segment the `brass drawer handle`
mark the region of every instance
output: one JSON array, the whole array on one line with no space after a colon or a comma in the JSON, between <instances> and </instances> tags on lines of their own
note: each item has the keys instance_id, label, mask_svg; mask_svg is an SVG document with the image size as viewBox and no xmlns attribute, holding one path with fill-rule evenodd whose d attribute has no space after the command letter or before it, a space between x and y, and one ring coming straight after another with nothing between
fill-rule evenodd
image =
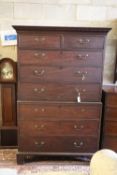
<instances>
[{"instance_id":1,"label":"brass drawer handle","mask_svg":"<svg viewBox=\"0 0 117 175\"><path fill-rule=\"evenodd\" d=\"M34 38L35 41L39 41L39 38L37 37Z\"/></svg>"},{"instance_id":2,"label":"brass drawer handle","mask_svg":"<svg viewBox=\"0 0 117 175\"><path fill-rule=\"evenodd\" d=\"M39 111L38 108L34 108L34 112L38 112ZM40 110L43 112L45 112L45 109L43 108Z\"/></svg>"},{"instance_id":3,"label":"brass drawer handle","mask_svg":"<svg viewBox=\"0 0 117 175\"><path fill-rule=\"evenodd\" d=\"M41 37L41 41L45 41L47 39L45 37Z\"/></svg>"},{"instance_id":4,"label":"brass drawer handle","mask_svg":"<svg viewBox=\"0 0 117 175\"><path fill-rule=\"evenodd\" d=\"M84 95L86 93L86 89L81 89L75 88L75 90L77 93L77 101L78 103L81 102L81 95ZM82 80L83 80L83 79L82 78Z\"/></svg>"},{"instance_id":5,"label":"brass drawer handle","mask_svg":"<svg viewBox=\"0 0 117 175\"><path fill-rule=\"evenodd\" d=\"M34 112L38 112L38 108L34 108Z\"/></svg>"},{"instance_id":6,"label":"brass drawer handle","mask_svg":"<svg viewBox=\"0 0 117 175\"><path fill-rule=\"evenodd\" d=\"M86 92L86 89L81 89L75 88L75 91L78 93Z\"/></svg>"},{"instance_id":7,"label":"brass drawer handle","mask_svg":"<svg viewBox=\"0 0 117 175\"><path fill-rule=\"evenodd\" d=\"M38 42L41 41L39 42L44 41L47 39L44 37L35 37L34 40Z\"/></svg>"},{"instance_id":8,"label":"brass drawer handle","mask_svg":"<svg viewBox=\"0 0 117 175\"><path fill-rule=\"evenodd\" d=\"M42 146L46 143L43 141L39 142L35 141L34 144L38 146Z\"/></svg>"},{"instance_id":9,"label":"brass drawer handle","mask_svg":"<svg viewBox=\"0 0 117 175\"><path fill-rule=\"evenodd\" d=\"M83 74L87 74L89 72L85 71L85 72L80 71L76 71L76 73L77 75L82 76Z\"/></svg>"},{"instance_id":10,"label":"brass drawer handle","mask_svg":"<svg viewBox=\"0 0 117 175\"><path fill-rule=\"evenodd\" d=\"M37 53L34 53L34 56L37 57L39 56L39 53L35 52Z\"/></svg>"},{"instance_id":11,"label":"brass drawer handle","mask_svg":"<svg viewBox=\"0 0 117 175\"><path fill-rule=\"evenodd\" d=\"M34 70L34 74L37 76L40 76L44 74L45 72L45 70L37 71L39 70Z\"/></svg>"},{"instance_id":12,"label":"brass drawer handle","mask_svg":"<svg viewBox=\"0 0 117 175\"><path fill-rule=\"evenodd\" d=\"M44 124L40 125L40 126L36 124L35 126L34 124L34 128L38 129L42 129L46 126Z\"/></svg>"},{"instance_id":13,"label":"brass drawer handle","mask_svg":"<svg viewBox=\"0 0 117 175\"><path fill-rule=\"evenodd\" d=\"M45 112L45 109L43 108L40 110L43 112Z\"/></svg>"},{"instance_id":14,"label":"brass drawer handle","mask_svg":"<svg viewBox=\"0 0 117 175\"><path fill-rule=\"evenodd\" d=\"M79 54L77 55L76 56L77 59L82 59L80 60L88 58L89 55L88 54L84 55Z\"/></svg>"},{"instance_id":15,"label":"brass drawer handle","mask_svg":"<svg viewBox=\"0 0 117 175\"><path fill-rule=\"evenodd\" d=\"M84 144L82 141L78 142L74 141L76 142L73 143L74 147L79 148L83 146Z\"/></svg>"},{"instance_id":16,"label":"brass drawer handle","mask_svg":"<svg viewBox=\"0 0 117 175\"><path fill-rule=\"evenodd\" d=\"M74 128L74 129L79 130L84 128L84 125L76 125L75 123Z\"/></svg>"},{"instance_id":17,"label":"brass drawer handle","mask_svg":"<svg viewBox=\"0 0 117 175\"><path fill-rule=\"evenodd\" d=\"M82 38L76 41L79 42L81 44L86 44L90 43L90 39L82 39Z\"/></svg>"},{"instance_id":18,"label":"brass drawer handle","mask_svg":"<svg viewBox=\"0 0 117 175\"><path fill-rule=\"evenodd\" d=\"M86 110L83 108L82 107L81 112L85 112Z\"/></svg>"},{"instance_id":19,"label":"brass drawer handle","mask_svg":"<svg viewBox=\"0 0 117 175\"><path fill-rule=\"evenodd\" d=\"M44 57L47 55L43 52L44 53L40 53L36 52L35 54L34 52L34 56L38 58L43 57Z\"/></svg>"},{"instance_id":20,"label":"brass drawer handle","mask_svg":"<svg viewBox=\"0 0 117 175\"><path fill-rule=\"evenodd\" d=\"M88 74L87 70L86 72L76 71L75 74L80 77L82 81L86 79L86 75Z\"/></svg>"},{"instance_id":21,"label":"brass drawer handle","mask_svg":"<svg viewBox=\"0 0 117 175\"><path fill-rule=\"evenodd\" d=\"M32 90L36 93L41 93L45 92L45 89L44 88L38 89L39 88L35 88Z\"/></svg>"},{"instance_id":22,"label":"brass drawer handle","mask_svg":"<svg viewBox=\"0 0 117 175\"><path fill-rule=\"evenodd\" d=\"M86 92L86 89L82 89L82 92Z\"/></svg>"}]
</instances>

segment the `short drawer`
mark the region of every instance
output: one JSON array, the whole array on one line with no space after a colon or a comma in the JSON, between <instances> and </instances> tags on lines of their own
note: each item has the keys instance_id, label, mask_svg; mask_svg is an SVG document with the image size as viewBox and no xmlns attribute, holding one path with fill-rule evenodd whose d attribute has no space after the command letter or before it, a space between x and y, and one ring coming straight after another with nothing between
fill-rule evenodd
<instances>
[{"instance_id":1,"label":"short drawer","mask_svg":"<svg viewBox=\"0 0 117 175\"><path fill-rule=\"evenodd\" d=\"M34 82L38 83L43 82L69 82L73 83L84 82L84 83L86 82L101 83L102 79L102 75L101 68L89 67L85 68L81 67L61 67L44 66L46 67L38 66L22 66L20 67L19 80L22 82Z\"/></svg>"},{"instance_id":2,"label":"short drawer","mask_svg":"<svg viewBox=\"0 0 117 175\"><path fill-rule=\"evenodd\" d=\"M117 94L113 93L108 93L106 96L106 100L105 105L108 106L116 106L117 108Z\"/></svg>"},{"instance_id":3,"label":"short drawer","mask_svg":"<svg viewBox=\"0 0 117 175\"><path fill-rule=\"evenodd\" d=\"M30 120L45 119L82 119L98 119L100 118L101 110L101 103L64 103L46 103L48 102L41 103L37 102L28 103L28 102L23 103L18 102L18 108L19 120Z\"/></svg>"},{"instance_id":4,"label":"short drawer","mask_svg":"<svg viewBox=\"0 0 117 175\"><path fill-rule=\"evenodd\" d=\"M81 48L90 48L103 49L104 47L104 37L100 36L95 36L87 34L89 35L87 35L83 34L85 35L79 34L80 35L73 33L75 34L69 35L71 34L67 35L68 34L64 35L64 48L70 48L68 49L72 48L74 49Z\"/></svg>"},{"instance_id":5,"label":"short drawer","mask_svg":"<svg viewBox=\"0 0 117 175\"><path fill-rule=\"evenodd\" d=\"M24 50L20 49L19 54L19 62L22 64L31 64L48 65L52 65L69 66L102 66L102 63L103 53L98 51L98 52L80 51L55 51L37 50Z\"/></svg>"},{"instance_id":6,"label":"short drawer","mask_svg":"<svg viewBox=\"0 0 117 175\"><path fill-rule=\"evenodd\" d=\"M99 134L99 130L100 126L99 125L99 121L97 120L62 120L58 119L58 120L53 119L54 120L39 120L33 121L35 120L25 121L27 120L22 121L22 120L18 122L19 128L19 132L20 136L27 135L28 137L31 136L33 137L38 136L58 136L70 136L74 135L81 136L96 136Z\"/></svg>"},{"instance_id":7,"label":"short drawer","mask_svg":"<svg viewBox=\"0 0 117 175\"><path fill-rule=\"evenodd\" d=\"M105 148L108 149L112 149L112 150L117 152L117 135L116 137L112 136L104 136L102 145L104 149Z\"/></svg>"},{"instance_id":8,"label":"short drawer","mask_svg":"<svg viewBox=\"0 0 117 175\"><path fill-rule=\"evenodd\" d=\"M112 135L117 136L117 122L113 121L105 121L104 132L105 135Z\"/></svg>"},{"instance_id":9,"label":"short drawer","mask_svg":"<svg viewBox=\"0 0 117 175\"><path fill-rule=\"evenodd\" d=\"M46 33L40 34L28 33L30 34L20 34L19 37L19 48L36 48L40 49L38 48L47 49L45 48L49 49L56 48L54 49L60 48L60 35L54 35Z\"/></svg>"},{"instance_id":10,"label":"short drawer","mask_svg":"<svg viewBox=\"0 0 117 175\"><path fill-rule=\"evenodd\" d=\"M54 136L46 137L31 137L23 136L19 138L19 151L24 151L29 152L27 151L34 152L52 152L57 153L55 152L60 152L64 154L65 153L81 152L85 153L87 152L91 152L91 153L96 151L97 149L98 151L98 139L94 137L81 137L71 136L65 137L60 136L52 137Z\"/></svg>"},{"instance_id":11,"label":"short drawer","mask_svg":"<svg viewBox=\"0 0 117 175\"><path fill-rule=\"evenodd\" d=\"M39 101L37 100L59 101L72 101L77 102L77 97L80 96L81 102L97 102L101 100L101 84L80 84L82 85L74 84L69 84L49 83L38 83L40 84L34 83L35 84L27 83L22 83L18 85L18 99L21 100L34 100Z\"/></svg>"},{"instance_id":12,"label":"short drawer","mask_svg":"<svg viewBox=\"0 0 117 175\"><path fill-rule=\"evenodd\" d=\"M117 107L106 107L105 105L105 120L117 121Z\"/></svg>"}]
</instances>

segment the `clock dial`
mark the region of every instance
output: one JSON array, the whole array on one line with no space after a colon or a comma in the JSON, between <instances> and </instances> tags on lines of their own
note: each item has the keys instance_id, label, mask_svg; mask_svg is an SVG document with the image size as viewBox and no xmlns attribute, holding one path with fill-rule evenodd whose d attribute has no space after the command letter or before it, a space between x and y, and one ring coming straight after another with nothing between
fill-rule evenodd
<instances>
[{"instance_id":1,"label":"clock dial","mask_svg":"<svg viewBox=\"0 0 117 175\"><path fill-rule=\"evenodd\" d=\"M5 62L1 70L1 78L4 79L13 79L13 68L10 64L6 62L6 64Z\"/></svg>"},{"instance_id":2,"label":"clock dial","mask_svg":"<svg viewBox=\"0 0 117 175\"><path fill-rule=\"evenodd\" d=\"M0 82L6 82L4 83L11 82L16 82L16 64L12 59L8 58L3 58L5 59L0 60Z\"/></svg>"}]
</instances>

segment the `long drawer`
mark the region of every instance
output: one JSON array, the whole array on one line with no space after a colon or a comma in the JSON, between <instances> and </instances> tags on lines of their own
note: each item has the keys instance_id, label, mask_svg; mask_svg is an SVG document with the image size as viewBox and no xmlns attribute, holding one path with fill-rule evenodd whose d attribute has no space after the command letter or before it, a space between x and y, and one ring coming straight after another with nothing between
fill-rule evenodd
<instances>
[{"instance_id":1,"label":"long drawer","mask_svg":"<svg viewBox=\"0 0 117 175\"><path fill-rule=\"evenodd\" d=\"M81 51L59 51L35 50L24 50L20 49L19 56L19 63L24 64L32 64L47 65L51 65L68 66L92 66L101 67L102 65L102 61L103 53L100 51L87 51L89 50Z\"/></svg>"},{"instance_id":2,"label":"long drawer","mask_svg":"<svg viewBox=\"0 0 117 175\"><path fill-rule=\"evenodd\" d=\"M39 101L37 100L44 101L42 100L53 101L72 101L77 102L77 96L80 96L81 101L84 102L92 102L90 101L96 102L97 100L97 102L101 100L101 84L68 84L50 83L38 83L40 84L34 83L20 83L18 86L18 99L21 100L34 100Z\"/></svg>"},{"instance_id":3,"label":"long drawer","mask_svg":"<svg viewBox=\"0 0 117 175\"><path fill-rule=\"evenodd\" d=\"M89 152L93 152L97 151L98 147L98 145L99 139L96 137L85 137L67 136L61 136L39 137L33 137L21 136L23 137L19 137L19 151L23 152L24 151L29 152L27 151L34 152L42 152L59 152L68 153L70 154L72 152L82 152L84 153Z\"/></svg>"},{"instance_id":4,"label":"long drawer","mask_svg":"<svg viewBox=\"0 0 117 175\"><path fill-rule=\"evenodd\" d=\"M86 83L91 82L96 83L101 83L102 79L102 75L101 68L94 68L90 67L85 68L75 67L55 67L49 66L51 67L44 66L46 67L38 66L22 66L20 67L19 80L22 82L34 82L38 83L43 82L68 82L75 83L82 82Z\"/></svg>"},{"instance_id":5,"label":"long drawer","mask_svg":"<svg viewBox=\"0 0 117 175\"><path fill-rule=\"evenodd\" d=\"M97 136L99 133L100 126L99 125L99 121L97 120L62 120L46 120L42 119L44 120L40 120L34 121L35 120L29 121L23 120L19 121L19 132L20 136L27 135L27 137L32 136L32 137L39 136L52 136L50 135L57 136L70 136L74 135L81 136Z\"/></svg>"},{"instance_id":6,"label":"long drawer","mask_svg":"<svg viewBox=\"0 0 117 175\"><path fill-rule=\"evenodd\" d=\"M101 110L101 103L64 103L54 103L40 102L35 103L37 102L18 102L18 116L19 120L37 120L42 118L43 119L67 119L65 120L70 119L98 119L100 118Z\"/></svg>"}]
</instances>

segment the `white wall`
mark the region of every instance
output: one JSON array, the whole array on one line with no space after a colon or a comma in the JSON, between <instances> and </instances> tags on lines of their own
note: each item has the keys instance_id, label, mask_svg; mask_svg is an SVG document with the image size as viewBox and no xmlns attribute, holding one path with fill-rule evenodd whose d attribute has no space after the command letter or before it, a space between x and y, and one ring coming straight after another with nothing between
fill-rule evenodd
<instances>
[{"instance_id":1,"label":"white wall","mask_svg":"<svg viewBox=\"0 0 117 175\"><path fill-rule=\"evenodd\" d=\"M12 24L31 25L49 25L72 26L89 26L94 27L92 26L101 27L112 27L112 30L109 34L107 39L106 48L105 60L104 69L104 83L111 83L113 80L113 76L115 60L115 52L117 40L117 0L0 0L0 30L11 30L12 28ZM15 60L17 60L17 50L15 46L7 47L9 46L5 47L0 46L0 58L6 57L10 57L14 59Z\"/></svg>"}]
</instances>

